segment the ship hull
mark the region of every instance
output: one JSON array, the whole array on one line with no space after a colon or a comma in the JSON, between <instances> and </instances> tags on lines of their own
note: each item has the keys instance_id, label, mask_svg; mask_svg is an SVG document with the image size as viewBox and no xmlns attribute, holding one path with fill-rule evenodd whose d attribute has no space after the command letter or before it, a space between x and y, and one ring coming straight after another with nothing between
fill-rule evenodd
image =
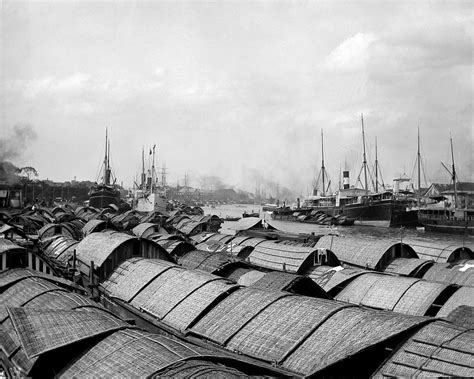
<instances>
[{"instance_id":1,"label":"ship hull","mask_svg":"<svg viewBox=\"0 0 474 379\"><path fill-rule=\"evenodd\" d=\"M91 191L89 198L89 206L97 208L103 208L109 205L109 204L113 204L118 206L120 202L120 196L119 192L108 190L98 190L94 191Z\"/></svg>"}]
</instances>

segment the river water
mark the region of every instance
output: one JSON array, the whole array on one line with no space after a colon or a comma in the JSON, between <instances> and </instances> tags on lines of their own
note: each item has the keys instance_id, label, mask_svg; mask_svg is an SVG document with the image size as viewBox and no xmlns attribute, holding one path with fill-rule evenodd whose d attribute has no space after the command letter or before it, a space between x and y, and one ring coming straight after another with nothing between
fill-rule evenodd
<instances>
[{"instance_id":1,"label":"river water","mask_svg":"<svg viewBox=\"0 0 474 379\"><path fill-rule=\"evenodd\" d=\"M336 232L341 235L345 235L367 237L376 237L391 238L399 240L412 240L433 243L439 242L443 246L450 245L465 246L474 251L474 236L457 235L427 232L409 228L391 228L367 226L339 226L330 228L313 224L278 220L272 220L269 213L263 212L260 205L244 204L228 204L224 205L216 205L215 208L207 207L202 207L206 214L216 215L222 218L228 217L241 217L245 211L248 213L259 212L260 217L271 221L272 226L282 231L293 233L301 233L308 234L313 232L317 235L332 232ZM233 229L237 222L225 221L222 226L222 232L226 234L233 234Z\"/></svg>"}]
</instances>

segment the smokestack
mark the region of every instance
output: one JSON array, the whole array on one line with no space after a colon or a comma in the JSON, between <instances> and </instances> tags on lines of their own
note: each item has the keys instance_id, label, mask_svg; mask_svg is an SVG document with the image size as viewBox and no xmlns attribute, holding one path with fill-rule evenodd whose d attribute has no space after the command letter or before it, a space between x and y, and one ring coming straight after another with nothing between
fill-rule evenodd
<instances>
[{"instance_id":1,"label":"smokestack","mask_svg":"<svg viewBox=\"0 0 474 379\"><path fill-rule=\"evenodd\" d=\"M343 171L343 189L348 189L350 188L349 177L349 171Z\"/></svg>"}]
</instances>

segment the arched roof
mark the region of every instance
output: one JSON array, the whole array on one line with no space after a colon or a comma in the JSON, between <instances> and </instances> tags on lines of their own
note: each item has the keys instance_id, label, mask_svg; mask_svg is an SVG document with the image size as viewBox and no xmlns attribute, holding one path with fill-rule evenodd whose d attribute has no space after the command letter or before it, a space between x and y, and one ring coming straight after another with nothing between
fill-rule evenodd
<instances>
[{"instance_id":1,"label":"arched roof","mask_svg":"<svg viewBox=\"0 0 474 379\"><path fill-rule=\"evenodd\" d=\"M464 286L469 286L474 287L474 260L467 260L463 261L460 261L456 263L437 263L430 267L423 276L423 279L433 281Z\"/></svg>"},{"instance_id":2,"label":"arched roof","mask_svg":"<svg viewBox=\"0 0 474 379\"><path fill-rule=\"evenodd\" d=\"M460 306L465 306L474 307L474 287L460 287L446 302L439 311L436 316L439 317L448 317L450 313Z\"/></svg>"},{"instance_id":3,"label":"arched roof","mask_svg":"<svg viewBox=\"0 0 474 379\"><path fill-rule=\"evenodd\" d=\"M422 273L428 269L433 263L433 261L423 259L411 258L396 258L385 268L384 272L389 273L407 276L420 277L419 273Z\"/></svg>"},{"instance_id":4,"label":"arched roof","mask_svg":"<svg viewBox=\"0 0 474 379\"><path fill-rule=\"evenodd\" d=\"M432 242L416 240L410 240L412 239L404 241L407 243L413 248L419 257L428 260L432 260L438 263L457 262L455 261L466 259L474 259L474 254L471 248L460 245L447 244L440 241Z\"/></svg>"},{"instance_id":5,"label":"arched roof","mask_svg":"<svg viewBox=\"0 0 474 379\"><path fill-rule=\"evenodd\" d=\"M249 288L240 288L227 296L198 320L188 333L197 335L244 355L274 363L298 375L313 375L324 368L353 356L388 339L405 332L409 329L427 322L425 319L385 312L379 312L333 301L283 293L266 291Z\"/></svg>"},{"instance_id":6,"label":"arched roof","mask_svg":"<svg viewBox=\"0 0 474 379\"><path fill-rule=\"evenodd\" d=\"M108 221L100 219L91 219L83 226L82 231L83 235L86 236L96 231L104 229L108 227ZM111 227L115 228L114 226Z\"/></svg>"},{"instance_id":7,"label":"arched roof","mask_svg":"<svg viewBox=\"0 0 474 379\"><path fill-rule=\"evenodd\" d=\"M321 255L323 255L328 262L331 258L327 256L333 253L319 249L297 245L282 244L272 241L263 241L255 245L254 249L247 258L249 262L257 266L273 270L286 271L294 273L305 273L310 267L321 263ZM333 256L332 261L340 262ZM252 240L247 240L242 242L244 244Z\"/></svg>"},{"instance_id":8,"label":"arched roof","mask_svg":"<svg viewBox=\"0 0 474 379\"><path fill-rule=\"evenodd\" d=\"M100 267L113 252L117 248L123 244L130 243L137 238L123 233L116 233L112 234L106 233L91 233L82 240L79 243L76 247L76 258L88 266L92 260L96 267Z\"/></svg>"},{"instance_id":9,"label":"arched roof","mask_svg":"<svg viewBox=\"0 0 474 379\"><path fill-rule=\"evenodd\" d=\"M413 278L369 273L356 278L345 287L339 294L335 296L337 300L370 307L380 309L388 310L406 314L422 316L426 314L440 294L447 288L447 284L429 282Z\"/></svg>"},{"instance_id":10,"label":"arched roof","mask_svg":"<svg viewBox=\"0 0 474 379\"><path fill-rule=\"evenodd\" d=\"M199 376L214 377L221 375L225 377L239 378L248 375L275 376L278 370L260 365L237 361L226 354L218 354L204 348L140 330L117 318L97 303L77 294L53 286L42 278L23 277L19 279L20 270L0 273L0 282L9 282L10 287L0 294L1 306L9 307L5 317L0 320L0 346L7 360L1 363L13 366L17 373L26 376L72 376L76 377L103 376L147 377L151 375L177 377ZM16 293L23 297L23 302L13 295ZM67 354L63 354L61 349L67 347Z\"/></svg>"},{"instance_id":11,"label":"arched roof","mask_svg":"<svg viewBox=\"0 0 474 379\"><path fill-rule=\"evenodd\" d=\"M384 259L392 249L400 249L398 257L406 257L419 258L410 246L393 240L383 239L379 238L375 239L371 238L365 239L359 237L343 236L345 237L328 235L320 238L315 247L329 249L338 257L340 261L346 263L360 267L378 270L384 270Z\"/></svg>"},{"instance_id":12,"label":"arched roof","mask_svg":"<svg viewBox=\"0 0 474 379\"><path fill-rule=\"evenodd\" d=\"M166 324L179 330L184 330L212 303L219 297L238 287L226 279L215 276L204 272L187 270L178 266L171 266L166 262L144 259L134 259L125 261L121 264L103 285L110 296L128 300L129 303L137 309L141 309L159 319Z\"/></svg>"},{"instance_id":13,"label":"arched roof","mask_svg":"<svg viewBox=\"0 0 474 379\"><path fill-rule=\"evenodd\" d=\"M8 251L24 251L26 250L22 247L9 240L1 238L0 241L0 254L1 254Z\"/></svg>"},{"instance_id":14,"label":"arched roof","mask_svg":"<svg viewBox=\"0 0 474 379\"><path fill-rule=\"evenodd\" d=\"M141 223L136 226L132 229L132 233L136 236L140 238L144 237L145 233L150 234L157 232L159 232L160 228L159 224L153 223Z\"/></svg>"},{"instance_id":15,"label":"arched roof","mask_svg":"<svg viewBox=\"0 0 474 379\"><path fill-rule=\"evenodd\" d=\"M178 259L179 264L188 269L197 269L218 275L218 273L235 266L242 267L248 267L248 265L241 259L227 254L202 251L198 250L194 250L187 253Z\"/></svg>"},{"instance_id":16,"label":"arched roof","mask_svg":"<svg viewBox=\"0 0 474 379\"><path fill-rule=\"evenodd\" d=\"M378 370L374 375L374 378L389 377L474 377L474 330L467 330L461 327L442 321L438 321L425 326L405 342L391 356Z\"/></svg>"},{"instance_id":17,"label":"arched roof","mask_svg":"<svg viewBox=\"0 0 474 379\"><path fill-rule=\"evenodd\" d=\"M330 292L334 295L340 292L341 287L343 288L352 280L357 277L372 272L370 271L355 267L345 267L317 266L313 266L307 273L307 275L327 292Z\"/></svg>"}]
</instances>

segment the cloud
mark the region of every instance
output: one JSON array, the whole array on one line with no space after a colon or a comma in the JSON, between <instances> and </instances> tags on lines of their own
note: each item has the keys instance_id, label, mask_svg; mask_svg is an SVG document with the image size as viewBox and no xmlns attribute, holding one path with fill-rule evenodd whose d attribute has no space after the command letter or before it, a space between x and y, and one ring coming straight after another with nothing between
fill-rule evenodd
<instances>
[{"instance_id":1,"label":"cloud","mask_svg":"<svg viewBox=\"0 0 474 379\"><path fill-rule=\"evenodd\" d=\"M339 73L350 73L360 71L365 69L369 59L369 50L371 46L377 39L373 33L357 33L343 42L333 50L331 52L325 59L323 63L323 66L326 70Z\"/></svg>"}]
</instances>

